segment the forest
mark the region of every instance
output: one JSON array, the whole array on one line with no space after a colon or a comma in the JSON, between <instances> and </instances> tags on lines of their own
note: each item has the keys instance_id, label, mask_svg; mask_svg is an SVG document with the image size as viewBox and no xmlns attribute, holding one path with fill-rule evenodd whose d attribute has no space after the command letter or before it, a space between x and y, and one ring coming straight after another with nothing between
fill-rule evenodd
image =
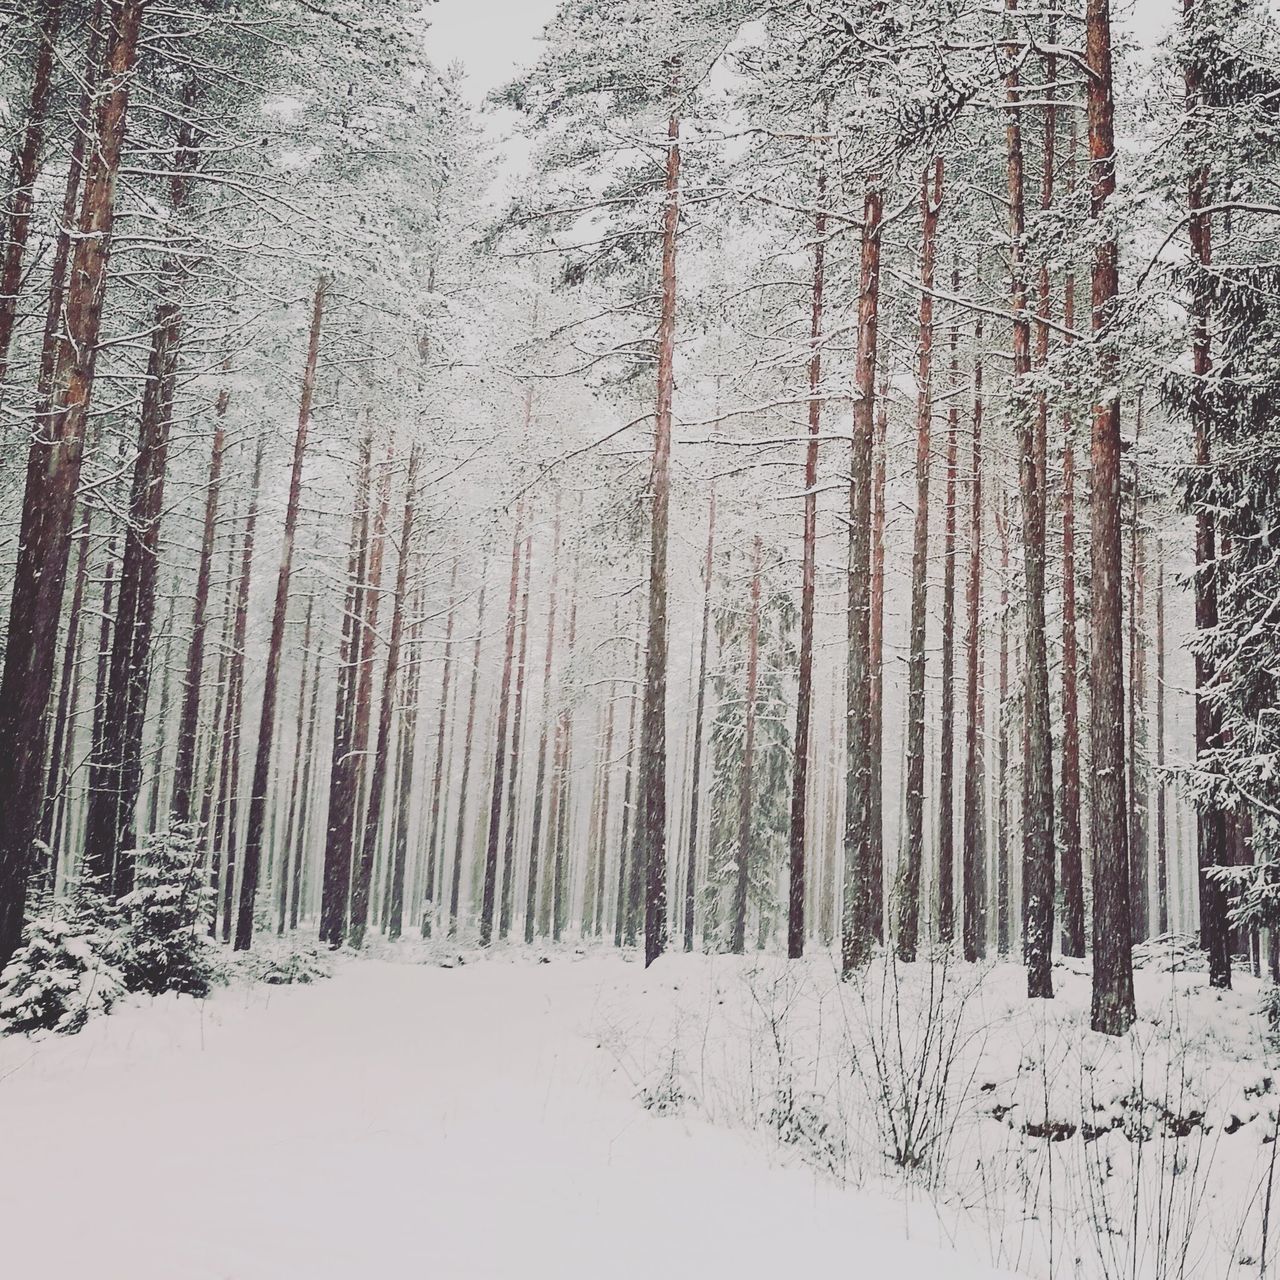
<instances>
[{"instance_id":1,"label":"forest","mask_svg":"<svg viewBox=\"0 0 1280 1280\"><path fill-rule=\"evenodd\" d=\"M235 993L280 986L279 1027L309 1018L315 982L371 1037L442 1002L475 1002L441 1027L504 1055L493 1026L530 999L609 1023L587 1031L642 1110L758 1135L832 1183L921 1201L931 1230L981 1275L1266 1276L1280 1109L1280 383L1280 29L1266 0L1199 0L1113 12L1108 0L547 0L545 28L504 82L477 94L463 64L438 55L426 0L15 0L0 19L0 628L0 1132L27 1141L5 1098L9 1046L42 1046L50 1109L78 1040L122 1048L110 1024L176 1027L208 998L249 1058L275 1013L231 1012ZM329 1275L257 1256L235 1276ZM883 1262L908 1278L952 1262L910 1262L886 1236Z\"/></svg>"}]
</instances>

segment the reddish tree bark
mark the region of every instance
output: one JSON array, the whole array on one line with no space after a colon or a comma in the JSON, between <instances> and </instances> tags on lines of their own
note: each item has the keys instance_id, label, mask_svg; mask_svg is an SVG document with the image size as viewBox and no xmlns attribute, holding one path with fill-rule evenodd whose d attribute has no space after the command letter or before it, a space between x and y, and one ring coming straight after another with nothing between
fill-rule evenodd
<instances>
[{"instance_id":1,"label":"reddish tree bark","mask_svg":"<svg viewBox=\"0 0 1280 1280\"><path fill-rule=\"evenodd\" d=\"M1093 927L1094 962L1091 1025L1095 1031L1123 1035L1135 1018L1131 947L1124 771L1124 707L1120 493L1120 408L1117 349L1108 340L1115 321L1118 293L1118 246L1113 232L1102 228L1101 221L1115 188L1114 112L1109 0L1087 0L1085 20L1092 218L1099 229L1093 252L1091 292L1093 334L1098 344L1098 398L1094 408L1092 432L1093 493L1091 518L1093 579L1092 605L1093 641L1090 648L1092 779L1091 829L1094 858Z\"/></svg>"},{"instance_id":2,"label":"reddish tree bark","mask_svg":"<svg viewBox=\"0 0 1280 1280\"><path fill-rule=\"evenodd\" d=\"M913 961L917 953L924 835L925 701L928 562L929 486L932 404L932 365L936 231L942 193L943 158L937 155L932 162L932 194L928 167L922 179L921 287L919 317L916 476L917 495L912 558L910 625L908 666L905 831L898 897L898 955L905 961ZM940 884L940 938L949 942L953 932L953 909L948 868L945 884Z\"/></svg>"},{"instance_id":3,"label":"reddish tree bark","mask_svg":"<svg viewBox=\"0 0 1280 1280\"><path fill-rule=\"evenodd\" d=\"M817 180L813 268L810 313L810 336L808 428L804 475L803 554L798 691L793 763L789 847L788 954L792 959L802 957L805 943L805 892L807 807L813 685L813 656L816 576L817 484L821 404L820 392L822 361L821 342L822 327L827 215L825 207L827 180L825 167L820 159ZM695 736L697 748L701 741L701 701L703 692L700 686ZM686 951L692 948L692 925L685 923ZM704 608L702 654L705 662L706 625ZM710 578L708 571L706 596L709 602ZM690 840L691 863L696 840Z\"/></svg>"},{"instance_id":4,"label":"reddish tree bark","mask_svg":"<svg viewBox=\"0 0 1280 1280\"><path fill-rule=\"evenodd\" d=\"M27 872L32 842L38 830L43 786L45 716L52 687L58 628L111 250L116 172L119 166L131 76L137 52L144 0L116 0L104 66L105 87L96 112L94 145L85 179L66 308L65 334L59 343L49 402L38 413L28 463L0 694L0 969L20 944L25 912Z\"/></svg>"},{"instance_id":5,"label":"reddish tree bark","mask_svg":"<svg viewBox=\"0 0 1280 1280\"><path fill-rule=\"evenodd\" d=\"M878 177L867 181L864 200L859 288L857 352L855 374L857 396L853 422L851 455L848 630L849 638L847 703L849 716L848 771L846 780L845 857L842 927L842 972L847 974L869 958L876 934L875 915L883 912L883 889L872 882L869 854L869 816L871 811L870 730L870 534L872 473L883 196Z\"/></svg>"}]
</instances>

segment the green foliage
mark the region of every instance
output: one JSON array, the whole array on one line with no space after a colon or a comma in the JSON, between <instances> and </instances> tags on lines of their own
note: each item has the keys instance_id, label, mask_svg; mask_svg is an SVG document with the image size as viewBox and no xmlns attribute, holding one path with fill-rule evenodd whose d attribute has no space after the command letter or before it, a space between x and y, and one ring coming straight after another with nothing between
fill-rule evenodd
<instances>
[{"instance_id":1,"label":"green foliage","mask_svg":"<svg viewBox=\"0 0 1280 1280\"><path fill-rule=\"evenodd\" d=\"M155 994L170 991L202 996L225 975L218 947L206 934L214 903L203 869L203 858L193 827L179 825L150 835L135 856L135 889L119 901L124 923L119 935L122 970L129 989Z\"/></svg>"}]
</instances>

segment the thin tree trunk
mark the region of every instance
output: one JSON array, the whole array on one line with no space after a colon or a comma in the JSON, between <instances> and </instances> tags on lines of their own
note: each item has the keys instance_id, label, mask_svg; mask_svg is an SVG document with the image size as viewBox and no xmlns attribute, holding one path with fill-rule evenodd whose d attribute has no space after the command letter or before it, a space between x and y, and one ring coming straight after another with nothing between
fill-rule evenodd
<instances>
[{"instance_id":1,"label":"thin tree trunk","mask_svg":"<svg viewBox=\"0 0 1280 1280\"><path fill-rule=\"evenodd\" d=\"M933 191L931 195L928 167L922 179L921 293L919 305L918 392L916 470L917 499L913 542L907 704L906 794L905 834L898 897L898 955L905 961L915 960L918 945L921 877L924 837L925 698L928 561L929 488L932 404L933 288L936 248L936 230L942 194L943 157L933 159ZM947 943L953 935L953 910L949 874L946 884L940 884L940 938Z\"/></svg>"},{"instance_id":2,"label":"thin tree trunk","mask_svg":"<svg viewBox=\"0 0 1280 1280\"><path fill-rule=\"evenodd\" d=\"M737 869L730 950L736 954L743 954L750 881L754 748L758 678L762 544L758 534L753 541L753 559L747 641L746 694L743 759L741 768L738 813Z\"/></svg>"},{"instance_id":3,"label":"thin tree trunk","mask_svg":"<svg viewBox=\"0 0 1280 1280\"><path fill-rule=\"evenodd\" d=\"M300 799L296 828L285 840L285 856L291 858L289 918L289 929L297 930L304 897L304 884L308 878L305 871L309 818L312 794L312 782L315 764L319 695L323 662L323 643L317 651L313 667L303 770L300 785Z\"/></svg>"},{"instance_id":4,"label":"thin tree trunk","mask_svg":"<svg viewBox=\"0 0 1280 1280\"><path fill-rule=\"evenodd\" d=\"M473 647L471 676L465 737L463 752L463 767L459 792L456 823L456 835L449 900L449 932L452 937L457 933L462 862L465 845L467 796L469 784L483 634L487 580L482 580L477 611L476 633Z\"/></svg>"},{"instance_id":5,"label":"thin tree trunk","mask_svg":"<svg viewBox=\"0 0 1280 1280\"><path fill-rule=\"evenodd\" d=\"M350 946L357 949L362 946L367 925L374 854L382 818L403 633L404 617L415 515L416 491L420 453L416 441L409 452L405 504L399 542L399 556L393 601L393 610L383 682L377 732L363 836L351 904Z\"/></svg>"},{"instance_id":6,"label":"thin tree trunk","mask_svg":"<svg viewBox=\"0 0 1280 1280\"><path fill-rule=\"evenodd\" d=\"M1085 916L1081 830L1080 732L1079 724L1075 525L1075 469L1074 424L1069 406L1064 412L1062 515L1062 709L1061 854L1063 889L1063 919L1062 954L1081 959L1085 954ZM1064 283L1064 323L1068 334L1075 328L1075 271L1069 266ZM1072 112L1069 157L1070 192L1075 193L1077 126Z\"/></svg>"},{"instance_id":7,"label":"thin tree trunk","mask_svg":"<svg viewBox=\"0 0 1280 1280\"><path fill-rule=\"evenodd\" d=\"M458 561L456 556L451 569L448 612L444 645L443 667L432 784L429 832L421 924L422 937L430 936L432 920L436 907L436 891L437 865L440 855L443 836L443 815L445 799L443 787L447 716L453 661L453 637L456 618Z\"/></svg>"},{"instance_id":8,"label":"thin tree trunk","mask_svg":"<svg viewBox=\"0 0 1280 1280\"><path fill-rule=\"evenodd\" d=\"M983 321L980 314L975 321L974 352L974 402L970 468L971 474L968 576L966 590L966 727L962 830L962 852L965 950L972 950L976 958L986 955L987 923L986 862L984 855L983 830L982 636L981 619L982 574L983 432ZM953 276L953 293L958 293L958 280Z\"/></svg>"},{"instance_id":9,"label":"thin tree trunk","mask_svg":"<svg viewBox=\"0 0 1280 1280\"><path fill-rule=\"evenodd\" d=\"M0 693L0 970L19 946L24 923L30 851L39 826L43 784L45 718L52 687L56 645L112 241L115 183L123 139L129 84L138 46L144 0L117 0L104 66L106 85L97 110L94 145L85 182L66 308L66 332L59 344L50 402L38 412L29 456Z\"/></svg>"},{"instance_id":10,"label":"thin tree trunk","mask_svg":"<svg viewBox=\"0 0 1280 1280\"><path fill-rule=\"evenodd\" d=\"M668 658L667 578L671 435L675 378L676 262L679 220L680 120L673 114L669 120L662 236L661 313L657 337L657 398L652 472L651 545L649 576L649 610L639 776L645 857L645 963L647 968L665 949L667 940L666 878L667 874L666 835L666 709Z\"/></svg>"},{"instance_id":11,"label":"thin tree trunk","mask_svg":"<svg viewBox=\"0 0 1280 1280\"><path fill-rule=\"evenodd\" d=\"M1145 757L1146 753L1145 642L1145 554L1139 469L1135 458L1133 468L1133 495L1131 519L1131 565L1129 597L1128 778L1129 810L1130 884L1133 941L1142 942L1150 936L1148 902L1149 886L1146 810L1147 798ZM1139 392L1134 444L1135 452L1139 442L1142 423L1142 398Z\"/></svg>"},{"instance_id":12,"label":"thin tree trunk","mask_svg":"<svg viewBox=\"0 0 1280 1280\"><path fill-rule=\"evenodd\" d=\"M811 290L808 428L809 436L806 449L803 527L803 554L798 692L793 762L789 846L788 954L791 959L802 957L805 943L805 891L808 778L810 761L816 573L817 485L821 407L822 334L827 214L825 208L827 181L825 166L820 157L817 180L812 292ZM700 684L695 736L695 752L700 748L703 689ZM685 923L686 952L692 948L692 923ZM706 643L706 609L704 605L702 656L705 665ZM708 568L706 601L709 606L710 576ZM696 840L690 839L691 864Z\"/></svg>"},{"instance_id":13,"label":"thin tree trunk","mask_svg":"<svg viewBox=\"0 0 1280 1280\"><path fill-rule=\"evenodd\" d=\"M308 597L301 654L297 712L294 740L294 752L284 836L281 871L278 876L278 921L277 934L281 936L285 933L288 912L290 881L289 870L295 825L300 796L300 780L305 758L304 735L306 726L308 661L311 652L314 599L314 595ZM318 669L314 676L318 680Z\"/></svg>"},{"instance_id":14,"label":"thin tree trunk","mask_svg":"<svg viewBox=\"0 0 1280 1280\"><path fill-rule=\"evenodd\" d=\"M628 914L628 893L630 880L628 851L632 828L635 824L634 808L637 743L636 739L637 697L633 686L628 719L626 763L623 802L623 817L620 836L614 934L614 945L620 949L624 943ZM640 639L637 635L632 669L639 669L641 658ZM629 942L634 943L634 934Z\"/></svg>"},{"instance_id":15,"label":"thin tree trunk","mask_svg":"<svg viewBox=\"0 0 1280 1280\"><path fill-rule=\"evenodd\" d=\"M394 801L396 812L383 926L393 942L403 934L414 769L415 765L422 664L421 621L416 621L406 639L406 648L409 652L400 709L400 727L398 757L398 776ZM416 620L422 613L422 589L420 585L414 596L411 611Z\"/></svg>"},{"instance_id":16,"label":"thin tree trunk","mask_svg":"<svg viewBox=\"0 0 1280 1280\"><path fill-rule=\"evenodd\" d=\"M324 855L323 859L320 939L332 948L340 947L344 936L351 874L351 837L356 780L352 747L355 690L361 644L360 621L364 608L365 579L369 548L372 429L368 429L362 437L354 497L351 538L347 575L348 579L338 665L338 684L335 706Z\"/></svg>"},{"instance_id":17,"label":"thin tree trunk","mask_svg":"<svg viewBox=\"0 0 1280 1280\"><path fill-rule=\"evenodd\" d=\"M510 712L518 609L523 510L522 504L518 504L512 547L502 673L498 707L497 731L484 870L479 939L482 948L492 942L495 910L497 904L499 861L504 786L508 750L507 737Z\"/></svg>"},{"instance_id":18,"label":"thin tree trunk","mask_svg":"<svg viewBox=\"0 0 1280 1280\"><path fill-rule=\"evenodd\" d=\"M711 613L716 506L714 482L710 493L707 542L703 568L704 589L693 734L690 791L688 857L685 885L684 951L693 951L696 915L698 844L701 798L701 774L705 717L708 647ZM794 798L791 855L791 905L795 900L795 873ZM789 954L794 958L802 953L803 938L798 951L791 935L789 923ZM803 840L801 840L801 875L803 879ZM620 852L620 862L625 860Z\"/></svg>"},{"instance_id":19,"label":"thin tree trunk","mask_svg":"<svg viewBox=\"0 0 1280 1280\"><path fill-rule=\"evenodd\" d=\"M566 699L561 709L559 730L562 743L562 756L559 778L559 820L556 831L551 925L553 941L560 942L567 919L567 889L569 881L568 854L566 843L568 824L570 763L572 755L573 725L572 702ZM575 554L572 593L566 642L566 668L572 670L577 634L577 620L579 604L579 560Z\"/></svg>"},{"instance_id":20,"label":"thin tree trunk","mask_svg":"<svg viewBox=\"0 0 1280 1280\"><path fill-rule=\"evenodd\" d=\"M952 326L950 380L952 391L948 414L945 468L941 685L938 809L938 857L940 890L945 887L954 911L954 830L955 700L956 536L957 518L956 505L959 409L957 399L960 387L957 352L958 323ZM976 960L981 952L976 896L965 882L961 888L965 898L962 928L962 948L965 959ZM979 413L980 379L980 356L975 352L975 413Z\"/></svg>"},{"instance_id":21,"label":"thin tree trunk","mask_svg":"<svg viewBox=\"0 0 1280 1280\"><path fill-rule=\"evenodd\" d=\"M1156 764L1156 863L1158 930L1161 936L1167 934L1170 928L1168 860L1167 795L1165 778L1166 752L1166 719L1165 696L1166 670L1166 626L1164 556L1162 543L1157 536L1156 543Z\"/></svg>"},{"instance_id":22,"label":"thin tree trunk","mask_svg":"<svg viewBox=\"0 0 1280 1280\"><path fill-rule=\"evenodd\" d=\"M523 581L520 610L520 638L516 667L516 682L506 802L507 819L504 839L501 896L499 918L499 937L505 939L510 931L514 913L515 849L518 809L518 787L523 741L524 709L529 627L529 608L532 553L532 533L525 538Z\"/></svg>"},{"instance_id":23,"label":"thin tree trunk","mask_svg":"<svg viewBox=\"0 0 1280 1280\"><path fill-rule=\"evenodd\" d=\"M852 429L848 585L848 763L844 841L845 859L842 926L842 972L846 975L869 958L875 935L874 916L883 910L883 888L872 883L869 853L871 696L870 689L870 535L877 340L883 198L878 177L867 181L864 203L860 265L857 350L855 380L857 395Z\"/></svg>"},{"instance_id":24,"label":"thin tree trunk","mask_svg":"<svg viewBox=\"0 0 1280 1280\"><path fill-rule=\"evenodd\" d=\"M535 930L539 879L540 847L544 806L551 699L551 677L555 642L560 539L560 520L559 497L557 493L553 530L552 570L548 611L547 635L544 655L542 701L538 755L534 788L534 803L531 828L524 932L525 944L532 943Z\"/></svg>"},{"instance_id":25,"label":"thin tree trunk","mask_svg":"<svg viewBox=\"0 0 1280 1280\"><path fill-rule=\"evenodd\" d=\"M1102 219L1115 188L1114 112L1109 0L1085 0L1087 93L1091 170L1091 215L1100 232L1094 246L1092 269L1092 329L1098 345L1098 400L1094 408L1092 435L1092 640L1090 651L1092 778L1091 829L1094 861L1092 1029L1108 1034L1124 1034L1135 1018L1131 947L1124 772L1124 720L1120 463L1120 414L1118 351L1110 341L1118 295L1118 246L1113 230L1102 230Z\"/></svg>"},{"instance_id":26,"label":"thin tree trunk","mask_svg":"<svg viewBox=\"0 0 1280 1280\"><path fill-rule=\"evenodd\" d=\"M995 512L1001 557L1000 619L997 717L998 725L997 765L998 777L996 893L997 897L997 950L1000 955L1008 955L1011 940L1009 843L1009 795L1008 780L1009 766L1008 719L1007 715L1009 683L1009 606L1010 554L1007 499L1003 494Z\"/></svg>"},{"instance_id":27,"label":"thin tree trunk","mask_svg":"<svg viewBox=\"0 0 1280 1280\"><path fill-rule=\"evenodd\" d=\"M882 885L884 852L883 767L885 548L888 413L890 378L883 372L875 418L875 437L873 442L872 513L870 540L871 575L869 637L870 665L870 787L869 854L872 884ZM884 942L884 913L882 909L873 916L876 942Z\"/></svg>"}]
</instances>

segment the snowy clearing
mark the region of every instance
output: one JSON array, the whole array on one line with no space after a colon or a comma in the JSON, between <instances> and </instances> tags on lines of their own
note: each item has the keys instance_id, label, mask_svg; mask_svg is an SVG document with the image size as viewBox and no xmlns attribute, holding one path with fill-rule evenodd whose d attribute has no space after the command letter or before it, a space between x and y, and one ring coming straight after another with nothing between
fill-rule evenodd
<instances>
[{"instance_id":1,"label":"snowy clearing","mask_svg":"<svg viewBox=\"0 0 1280 1280\"><path fill-rule=\"evenodd\" d=\"M276 1280L420 1272L439 1277L685 1276L890 1275L899 1280L996 1276L975 1258L942 1251L935 1220L778 1158L765 1143L691 1115L648 1115L626 1073L596 1035L606 1009L643 1008L648 980L640 966L611 956L549 962L494 960L452 969L372 960L342 964L333 980L304 988L233 987L206 1001L169 997L95 1020L78 1037L0 1040L0 1125L7 1157L0 1176L6 1272L48 1280ZM665 987L698 970L672 962L660 983Z\"/></svg>"}]
</instances>

